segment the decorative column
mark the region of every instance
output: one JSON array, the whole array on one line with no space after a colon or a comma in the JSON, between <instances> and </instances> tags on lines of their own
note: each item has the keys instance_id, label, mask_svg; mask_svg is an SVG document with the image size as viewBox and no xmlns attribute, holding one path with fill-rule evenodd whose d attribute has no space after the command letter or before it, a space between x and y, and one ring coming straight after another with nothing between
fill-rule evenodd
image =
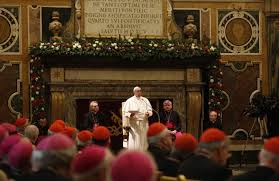
<instances>
[{"instance_id":1,"label":"decorative column","mask_svg":"<svg viewBox=\"0 0 279 181\"><path fill-rule=\"evenodd\" d=\"M187 131L197 138L199 137L200 132L201 128L201 124L203 117L203 88L204 82L203 84L202 79L201 70L197 68L188 68L190 69L186 69L185 73L186 89L186 97L187 127Z\"/></svg>"},{"instance_id":2,"label":"decorative column","mask_svg":"<svg viewBox=\"0 0 279 181\"><path fill-rule=\"evenodd\" d=\"M64 68L51 68L50 73L51 77L51 81L50 85L52 86L50 87L51 93L51 121L58 119L63 119L64 121L65 113L65 98L64 87L60 85L64 83Z\"/></svg>"}]
</instances>

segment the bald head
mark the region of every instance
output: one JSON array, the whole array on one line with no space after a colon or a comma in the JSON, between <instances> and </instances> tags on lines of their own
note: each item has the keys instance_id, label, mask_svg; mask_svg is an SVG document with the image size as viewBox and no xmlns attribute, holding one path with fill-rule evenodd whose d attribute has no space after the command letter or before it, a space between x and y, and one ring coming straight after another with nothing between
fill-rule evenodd
<instances>
[{"instance_id":1,"label":"bald head","mask_svg":"<svg viewBox=\"0 0 279 181\"><path fill-rule=\"evenodd\" d=\"M136 88L135 86L133 90L134 96L139 97L141 96L142 92L141 93L141 88L138 86L136 86Z\"/></svg>"},{"instance_id":2,"label":"bald head","mask_svg":"<svg viewBox=\"0 0 279 181\"><path fill-rule=\"evenodd\" d=\"M35 143L39 135L39 130L37 126L33 125L29 125L25 128L24 132L24 136L30 140L33 144Z\"/></svg>"}]
</instances>

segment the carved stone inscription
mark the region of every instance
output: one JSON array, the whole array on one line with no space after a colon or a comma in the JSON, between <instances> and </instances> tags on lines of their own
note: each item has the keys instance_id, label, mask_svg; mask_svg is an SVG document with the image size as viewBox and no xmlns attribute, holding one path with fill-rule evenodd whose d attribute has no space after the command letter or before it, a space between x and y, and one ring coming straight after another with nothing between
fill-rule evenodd
<instances>
[{"instance_id":1,"label":"carved stone inscription","mask_svg":"<svg viewBox=\"0 0 279 181\"><path fill-rule=\"evenodd\" d=\"M84 0L84 32L87 37L98 36L120 36L118 35L127 36L163 36L163 4L164 0Z\"/></svg>"}]
</instances>

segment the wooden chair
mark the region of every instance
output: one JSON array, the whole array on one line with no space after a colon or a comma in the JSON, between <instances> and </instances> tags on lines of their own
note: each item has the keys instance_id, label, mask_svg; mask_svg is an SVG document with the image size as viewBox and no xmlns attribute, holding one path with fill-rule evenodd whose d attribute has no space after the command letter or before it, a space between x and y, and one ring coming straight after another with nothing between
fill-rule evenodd
<instances>
[{"instance_id":1,"label":"wooden chair","mask_svg":"<svg viewBox=\"0 0 279 181\"><path fill-rule=\"evenodd\" d=\"M164 176L162 172L157 170L156 173L157 181L199 181L201 180L197 180L185 179L187 178L183 175L179 175L176 177Z\"/></svg>"},{"instance_id":2,"label":"wooden chair","mask_svg":"<svg viewBox=\"0 0 279 181\"><path fill-rule=\"evenodd\" d=\"M195 180L185 179L187 178L183 175L179 175L176 177L164 176L160 176L158 180L161 181L198 181L200 180Z\"/></svg>"},{"instance_id":3,"label":"wooden chair","mask_svg":"<svg viewBox=\"0 0 279 181\"><path fill-rule=\"evenodd\" d=\"M188 181L185 177L184 175L178 175L177 177L163 176L161 176L159 180L162 181Z\"/></svg>"}]
</instances>

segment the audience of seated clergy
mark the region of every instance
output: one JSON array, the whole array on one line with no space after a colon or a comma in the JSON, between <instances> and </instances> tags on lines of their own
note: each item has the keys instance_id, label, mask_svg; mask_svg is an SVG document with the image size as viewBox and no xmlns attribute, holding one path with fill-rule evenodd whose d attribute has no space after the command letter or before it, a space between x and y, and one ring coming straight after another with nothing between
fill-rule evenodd
<instances>
[{"instance_id":1,"label":"audience of seated clergy","mask_svg":"<svg viewBox=\"0 0 279 181\"><path fill-rule=\"evenodd\" d=\"M24 137L17 133L15 125L7 123L0 124L0 172L4 172L4 179L12 179L16 181L22 181L26 180L31 181L78 181L105 180L118 181L122 180L137 181L156 181L156 171L161 171L163 175L173 176L175 177L179 174L185 175L187 179L194 179L208 181L220 181L224 180L235 181L256 180L277 181L279 174L279 137L275 137L265 142L264 146L259 155L259 165L255 171L248 172L242 175L231 177L231 171L225 167L228 156L228 141L224 132L215 128L210 128L202 134L199 142L190 134L186 134L178 135L174 143L171 140L170 132L165 125L158 123L150 124L147 134L150 155L141 151L131 150L125 150L116 156L115 161L113 155L108 149L110 142L110 132L106 127L98 126L92 132L85 130L79 132L74 128L67 126L63 120L55 120L49 129L51 135L40 141L36 149L32 144L36 142L39 132L37 127L33 125L28 125L24 131ZM77 153L76 144L80 151Z\"/></svg>"},{"instance_id":2,"label":"audience of seated clergy","mask_svg":"<svg viewBox=\"0 0 279 181\"><path fill-rule=\"evenodd\" d=\"M57 133L44 139L39 143L36 150L32 152L32 157L31 161L32 165L32 169L36 172L28 179L31 181L63 181L70 180L70 166L72 159L76 152L76 146L73 140L61 133Z\"/></svg>"},{"instance_id":3,"label":"audience of seated clergy","mask_svg":"<svg viewBox=\"0 0 279 181\"><path fill-rule=\"evenodd\" d=\"M110 133L108 129L106 127L102 126L97 126L93 131L92 136L92 140L93 144L99 145L100 146L109 147L110 145Z\"/></svg>"},{"instance_id":4,"label":"audience of seated clergy","mask_svg":"<svg viewBox=\"0 0 279 181\"><path fill-rule=\"evenodd\" d=\"M260 151L259 156L259 166L257 166L255 170L246 173L242 175L236 176L231 179L233 181L251 181L249 180L256 181L270 180L275 173L279 173L279 137L274 137L265 142L263 149Z\"/></svg>"},{"instance_id":5,"label":"audience of seated clergy","mask_svg":"<svg viewBox=\"0 0 279 181\"><path fill-rule=\"evenodd\" d=\"M179 170L179 174L183 174L186 178L191 179L196 179L206 181L221 181L229 179L233 172L225 167L227 160L229 156L228 149L228 142L226 136L224 132L218 129L214 128L209 128L201 135L200 142L196 151L196 155L189 158L184 161L181 166Z\"/></svg>"},{"instance_id":6,"label":"audience of seated clergy","mask_svg":"<svg viewBox=\"0 0 279 181\"><path fill-rule=\"evenodd\" d=\"M165 175L172 176L176 176L178 167L179 161L172 158L170 156L171 151L173 146L172 137L169 130L168 130L166 126L160 123L152 123L148 129L147 134L149 146L148 145L148 150L154 158L159 170Z\"/></svg>"},{"instance_id":7,"label":"audience of seated clergy","mask_svg":"<svg viewBox=\"0 0 279 181\"><path fill-rule=\"evenodd\" d=\"M23 117L22 118L18 118L15 122L16 129L18 134L23 135L24 135L24 131L26 127L28 124L28 119Z\"/></svg>"},{"instance_id":8,"label":"audience of seated clergy","mask_svg":"<svg viewBox=\"0 0 279 181\"><path fill-rule=\"evenodd\" d=\"M195 137L194 137L190 134L183 133L182 135L176 137L175 144L174 148L171 154L171 157L175 158L175 159L180 161L181 162L182 162L187 159L194 155L194 151L195 151L198 145L198 143Z\"/></svg>"},{"instance_id":9,"label":"audience of seated clergy","mask_svg":"<svg viewBox=\"0 0 279 181\"><path fill-rule=\"evenodd\" d=\"M74 181L94 181L92 180L101 181L107 181L108 179L108 174L112 160L114 159L114 157L110 151L106 148L95 145L91 145L83 149L77 154L73 160L71 165L71 169L73 180Z\"/></svg>"},{"instance_id":10,"label":"audience of seated clergy","mask_svg":"<svg viewBox=\"0 0 279 181\"><path fill-rule=\"evenodd\" d=\"M133 181L155 181L156 179L156 168L157 170L156 164L151 156L145 152L133 150L124 150L117 156L116 160L112 163L109 175L110 175L110 180L113 181L122 181L126 180Z\"/></svg>"},{"instance_id":11,"label":"audience of seated clergy","mask_svg":"<svg viewBox=\"0 0 279 181\"><path fill-rule=\"evenodd\" d=\"M32 144L35 145L36 142L38 138L39 134L39 130L37 126L33 125L29 125L25 128L24 132L24 136L29 139Z\"/></svg>"}]
</instances>

